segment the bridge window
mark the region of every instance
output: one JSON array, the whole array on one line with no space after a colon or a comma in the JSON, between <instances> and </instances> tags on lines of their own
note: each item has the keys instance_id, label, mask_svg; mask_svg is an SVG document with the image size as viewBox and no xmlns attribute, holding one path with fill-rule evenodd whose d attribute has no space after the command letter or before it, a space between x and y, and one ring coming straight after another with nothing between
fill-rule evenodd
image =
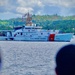
<instances>
[{"instance_id":1,"label":"bridge window","mask_svg":"<svg viewBox=\"0 0 75 75\"><path fill-rule=\"evenodd\" d=\"M23 35L23 33L20 34Z\"/></svg>"},{"instance_id":2,"label":"bridge window","mask_svg":"<svg viewBox=\"0 0 75 75\"><path fill-rule=\"evenodd\" d=\"M43 33L40 34L43 35Z\"/></svg>"}]
</instances>

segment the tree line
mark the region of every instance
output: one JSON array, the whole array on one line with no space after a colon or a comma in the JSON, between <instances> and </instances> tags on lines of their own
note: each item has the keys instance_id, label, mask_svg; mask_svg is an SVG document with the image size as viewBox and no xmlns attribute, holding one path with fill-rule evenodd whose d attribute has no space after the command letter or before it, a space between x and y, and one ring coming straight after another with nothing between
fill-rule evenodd
<instances>
[{"instance_id":1,"label":"tree line","mask_svg":"<svg viewBox=\"0 0 75 75\"><path fill-rule=\"evenodd\" d=\"M65 16L60 16L56 14L54 15L33 15L32 18L32 22L36 24L38 26L42 26L43 29L47 29L48 30L52 29L53 30L57 30L57 29L61 31L62 32L66 32L64 33L69 32L67 33L71 32L69 33L75 33L75 16L67 16L63 17ZM24 26L25 24L26 23L22 21L22 18L12 18L14 19L4 20L0 20L0 30L12 30L14 26Z\"/></svg>"}]
</instances>

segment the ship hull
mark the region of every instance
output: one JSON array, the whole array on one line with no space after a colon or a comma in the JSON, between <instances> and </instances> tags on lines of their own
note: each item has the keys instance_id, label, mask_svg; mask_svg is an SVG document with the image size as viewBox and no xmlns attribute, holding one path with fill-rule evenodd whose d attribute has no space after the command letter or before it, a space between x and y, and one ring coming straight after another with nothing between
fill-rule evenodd
<instances>
[{"instance_id":1,"label":"ship hull","mask_svg":"<svg viewBox=\"0 0 75 75\"><path fill-rule=\"evenodd\" d=\"M8 38L4 36L0 36L0 41L8 40L6 39Z\"/></svg>"},{"instance_id":2,"label":"ship hull","mask_svg":"<svg viewBox=\"0 0 75 75\"><path fill-rule=\"evenodd\" d=\"M8 40L21 41L66 41L64 42L69 41L72 39L73 35L73 33L57 33L43 30L42 32L42 30L38 31L36 31L30 30L32 31L28 30L22 30L24 31L20 30L15 30L17 31L7 32L6 31L7 35L5 36L0 36L0 40Z\"/></svg>"},{"instance_id":3,"label":"ship hull","mask_svg":"<svg viewBox=\"0 0 75 75\"><path fill-rule=\"evenodd\" d=\"M14 37L12 38L16 41L59 41L66 42L70 42L71 38L72 40L73 34L71 33L67 33L63 34L53 34L55 36L51 37L48 37L51 35L53 35L51 34L48 36L40 36L39 38L39 36L33 37L35 36L30 37L24 36L20 36Z\"/></svg>"},{"instance_id":4,"label":"ship hull","mask_svg":"<svg viewBox=\"0 0 75 75\"><path fill-rule=\"evenodd\" d=\"M54 40L55 41L63 41L68 42L72 39L73 35L72 33L66 33L64 34L56 34Z\"/></svg>"},{"instance_id":5,"label":"ship hull","mask_svg":"<svg viewBox=\"0 0 75 75\"><path fill-rule=\"evenodd\" d=\"M56 41L61 42L59 41L64 42L70 42L71 38L72 40L73 34L71 33L67 33L63 34L54 34L54 37L44 36L42 36L38 37L40 36L35 37L31 37L21 36L12 37L10 38L11 37L0 36L0 40L8 40L21 41ZM52 34L51 33L51 35L52 35Z\"/></svg>"}]
</instances>

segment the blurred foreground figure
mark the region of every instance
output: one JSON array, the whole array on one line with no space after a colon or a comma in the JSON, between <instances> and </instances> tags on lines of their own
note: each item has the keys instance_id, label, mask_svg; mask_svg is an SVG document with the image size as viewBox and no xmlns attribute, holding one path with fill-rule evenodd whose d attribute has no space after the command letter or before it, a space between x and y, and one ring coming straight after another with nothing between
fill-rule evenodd
<instances>
[{"instance_id":1,"label":"blurred foreground figure","mask_svg":"<svg viewBox=\"0 0 75 75\"><path fill-rule=\"evenodd\" d=\"M1 52L0 50L0 69L1 71L2 63Z\"/></svg>"},{"instance_id":2,"label":"blurred foreground figure","mask_svg":"<svg viewBox=\"0 0 75 75\"><path fill-rule=\"evenodd\" d=\"M56 75L75 75L75 45L71 44L69 45L67 45L61 48L58 52L56 56L56 67L55 72L56 70Z\"/></svg>"},{"instance_id":3,"label":"blurred foreground figure","mask_svg":"<svg viewBox=\"0 0 75 75\"><path fill-rule=\"evenodd\" d=\"M1 47L0 50L0 70L1 71L2 65L2 60L1 51ZM1 73L0 71L0 74L1 75Z\"/></svg>"}]
</instances>

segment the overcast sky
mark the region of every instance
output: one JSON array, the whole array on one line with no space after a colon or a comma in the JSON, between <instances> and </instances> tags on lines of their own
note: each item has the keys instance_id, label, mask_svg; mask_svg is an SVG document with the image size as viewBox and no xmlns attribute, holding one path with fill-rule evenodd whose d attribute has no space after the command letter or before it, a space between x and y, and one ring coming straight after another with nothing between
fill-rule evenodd
<instances>
[{"instance_id":1,"label":"overcast sky","mask_svg":"<svg viewBox=\"0 0 75 75\"><path fill-rule=\"evenodd\" d=\"M63 15L64 16L75 15L75 0L0 0L0 19L8 19L13 18L20 17L24 14L28 12L32 13L33 14L38 14L40 15L51 14L49 15L54 14Z\"/></svg>"}]
</instances>

